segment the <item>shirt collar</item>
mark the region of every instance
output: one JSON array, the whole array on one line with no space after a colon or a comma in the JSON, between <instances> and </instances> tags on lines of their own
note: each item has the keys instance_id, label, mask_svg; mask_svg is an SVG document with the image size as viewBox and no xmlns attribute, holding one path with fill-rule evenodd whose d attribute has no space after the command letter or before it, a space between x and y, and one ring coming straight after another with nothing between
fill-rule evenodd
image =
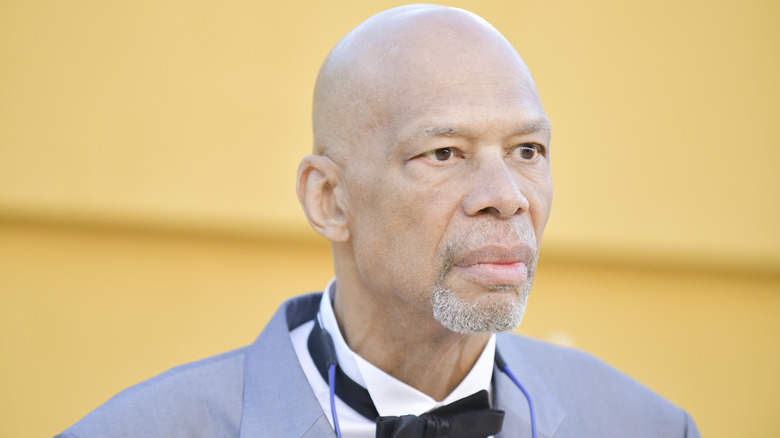
<instances>
[{"instance_id":1,"label":"shirt collar","mask_svg":"<svg viewBox=\"0 0 780 438\"><path fill-rule=\"evenodd\" d=\"M339 365L346 375L368 390L380 416L398 416L408 414L419 415L482 390L492 391L491 385L496 346L495 335L491 335L485 347L472 368L460 384L443 400L439 402L423 393L386 373L364 359L349 348L340 332L331 301L336 291L336 283L335 278L330 281L323 294L318 315L321 326L330 332L333 339Z\"/></svg>"}]
</instances>

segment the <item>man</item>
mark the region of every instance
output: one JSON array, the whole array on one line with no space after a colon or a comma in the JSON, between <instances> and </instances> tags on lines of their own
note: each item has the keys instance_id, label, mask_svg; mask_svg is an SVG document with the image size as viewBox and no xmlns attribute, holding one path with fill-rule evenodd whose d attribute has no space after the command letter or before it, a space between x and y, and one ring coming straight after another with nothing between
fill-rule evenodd
<instances>
[{"instance_id":1,"label":"man","mask_svg":"<svg viewBox=\"0 0 780 438\"><path fill-rule=\"evenodd\" d=\"M430 5L412 5L386 11L367 20L342 39L325 60L317 80L313 108L314 154L301 160L297 193L311 226L331 242L336 276L324 293L297 298L283 305L253 346L175 369L123 392L60 435L64 437L118 436L291 437L447 437L694 437L699 435L689 415L589 355L506 334L520 323L534 274L541 238L551 207L550 126L528 69L508 41L485 21L466 11Z\"/></svg>"}]
</instances>

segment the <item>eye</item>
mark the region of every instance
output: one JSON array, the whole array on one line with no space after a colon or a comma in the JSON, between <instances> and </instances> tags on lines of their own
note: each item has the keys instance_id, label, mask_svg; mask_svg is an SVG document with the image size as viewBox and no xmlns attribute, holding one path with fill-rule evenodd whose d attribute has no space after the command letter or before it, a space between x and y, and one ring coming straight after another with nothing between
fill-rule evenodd
<instances>
[{"instance_id":1,"label":"eye","mask_svg":"<svg viewBox=\"0 0 780 438\"><path fill-rule=\"evenodd\" d=\"M535 143L524 143L517 146L512 150L512 154L526 161L532 161L536 159L539 155L543 155L543 146Z\"/></svg>"},{"instance_id":2,"label":"eye","mask_svg":"<svg viewBox=\"0 0 780 438\"><path fill-rule=\"evenodd\" d=\"M435 161L447 161L455 156L455 152L453 148L446 147L448 148L440 148L426 152L421 156L424 156Z\"/></svg>"}]
</instances>

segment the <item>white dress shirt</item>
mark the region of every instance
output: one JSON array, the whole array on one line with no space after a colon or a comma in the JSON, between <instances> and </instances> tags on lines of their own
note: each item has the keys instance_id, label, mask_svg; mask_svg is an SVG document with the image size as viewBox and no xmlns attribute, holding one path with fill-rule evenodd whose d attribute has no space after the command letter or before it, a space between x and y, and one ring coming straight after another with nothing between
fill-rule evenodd
<instances>
[{"instance_id":1,"label":"white dress shirt","mask_svg":"<svg viewBox=\"0 0 780 438\"><path fill-rule=\"evenodd\" d=\"M408 414L419 415L473 394L481 390L492 392L492 378L495 353L495 334L490 337L483 351L472 368L460 384L443 401L438 401L386 373L364 359L349 348L340 331L332 306L332 299L336 291L336 282L333 278L324 291L318 315L321 326L330 333L333 339L339 366L348 377L367 389L380 416L399 416ZM329 387L317 369L309 353L307 342L315 321L310 321L291 331L290 336L300 364L332 427L334 423L331 412ZM375 422L364 417L355 411L336 396L336 411L343 438L372 438L376 436L376 427Z\"/></svg>"}]
</instances>

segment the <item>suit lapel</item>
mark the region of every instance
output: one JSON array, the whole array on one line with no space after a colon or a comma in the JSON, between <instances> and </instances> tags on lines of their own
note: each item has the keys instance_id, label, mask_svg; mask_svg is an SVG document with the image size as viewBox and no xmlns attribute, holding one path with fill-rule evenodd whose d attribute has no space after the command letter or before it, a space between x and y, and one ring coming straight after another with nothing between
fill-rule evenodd
<instances>
[{"instance_id":1,"label":"suit lapel","mask_svg":"<svg viewBox=\"0 0 780 438\"><path fill-rule=\"evenodd\" d=\"M536 416L538 437L552 438L566 415L564 410L532 365L524 356L521 347L507 335L497 335L497 347L509 368L524 386L530 395L534 405ZM506 374L496 368L494 371L496 408L505 411L504 426L496 438L525 437L531 437L531 424L528 403L524 395Z\"/></svg>"},{"instance_id":2,"label":"suit lapel","mask_svg":"<svg viewBox=\"0 0 780 438\"><path fill-rule=\"evenodd\" d=\"M336 437L300 366L289 336L289 330L314 317L319 304L319 294L313 294L286 302L277 312L257 339L248 349L245 361L243 407L240 438L251 438L271 436L278 437Z\"/></svg>"}]
</instances>

